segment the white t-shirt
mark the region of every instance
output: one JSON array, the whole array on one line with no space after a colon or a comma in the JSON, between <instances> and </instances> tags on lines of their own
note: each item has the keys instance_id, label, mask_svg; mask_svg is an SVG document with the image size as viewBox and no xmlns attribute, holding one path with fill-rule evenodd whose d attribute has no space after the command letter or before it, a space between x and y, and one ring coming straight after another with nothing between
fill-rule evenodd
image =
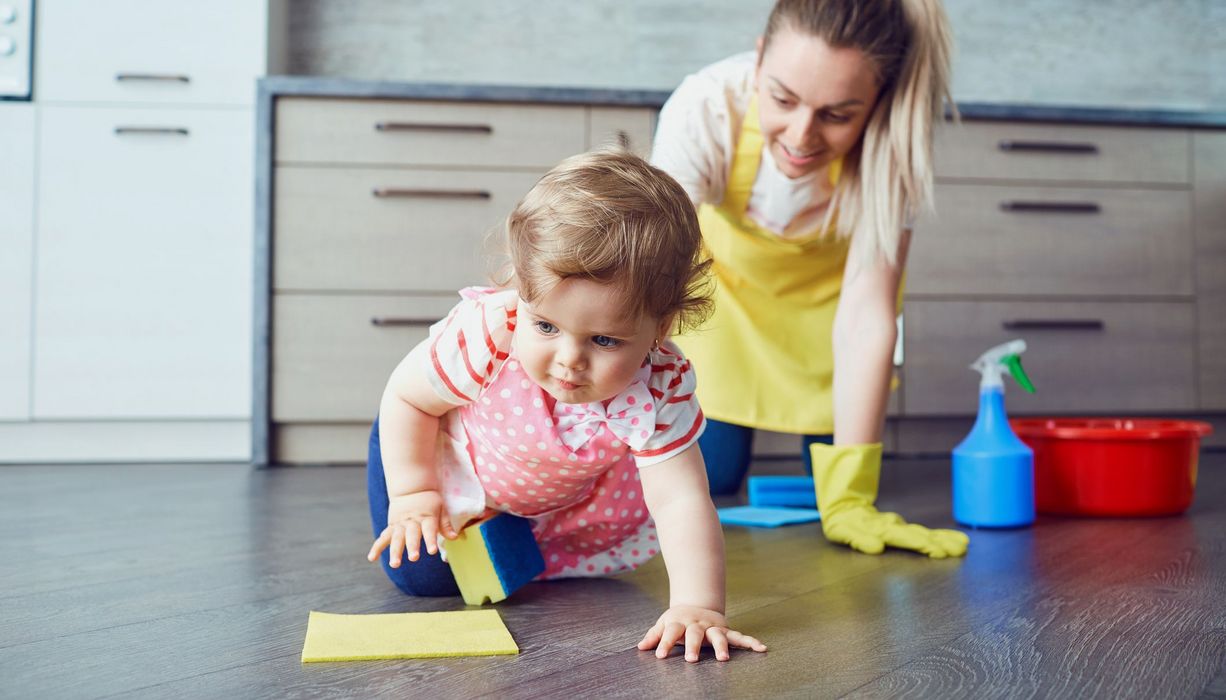
<instances>
[{"instance_id":1,"label":"white t-shirt","mask_svg":"<svg viewBox=\"0 0 1226 700\"><path fill-rule=\"evenodd\" d=\"M652 163L670 174L684 187L695 206L704 203L716 205L723 200L744 116L754 91L755 52L750 51L722 60L686 77L664 105L659 116L651 159ZM830 194L826 168L795 179L789 178L780 171L764 142L760 165L747 207L748 216L759 225L785 238L811 233L821 223Z\"/></svg>"}]
</instances>

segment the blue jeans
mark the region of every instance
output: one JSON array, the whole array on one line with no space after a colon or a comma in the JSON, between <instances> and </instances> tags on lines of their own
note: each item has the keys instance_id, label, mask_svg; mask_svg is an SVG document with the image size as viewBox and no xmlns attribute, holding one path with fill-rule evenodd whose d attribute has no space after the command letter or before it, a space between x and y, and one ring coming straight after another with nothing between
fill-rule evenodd
<instances>
[{"instance_id":1,"label":"blue jeans","mask_svg":"<svg viewBox=\"0 0 1226 700\"><path fill-rule=\"evenodd\" d=\"M389 579L405 594L417 596L459 596L460 592L448 564L442 561L439 555L428 555L423 546L420 559L416 562L409 562L402 553L400 568L391 568L389 561L390 548L383 551L381 557L382 566ZM382 461L379 438L379 422L377 418L373 425L369 441L367 471L367 487L373 535L377 538L387 525L389 502Z\"/></svg>"},{"instance_id":2,"label":"blue jeans","mask_svg":"<svg viewBox=\"0 0 1226 700\"><path fill-rule=\"evenodd\" d=\"M714 420L708 418L706 428L698 443L704 459L711 495L733 495L739 491L750 465L753 435L752 428ZM802 457L806 474L812 475L812 467L809 446L815 443L833 444L833 435L803 435L802 440Z\"/></svg>"}]
</instances>

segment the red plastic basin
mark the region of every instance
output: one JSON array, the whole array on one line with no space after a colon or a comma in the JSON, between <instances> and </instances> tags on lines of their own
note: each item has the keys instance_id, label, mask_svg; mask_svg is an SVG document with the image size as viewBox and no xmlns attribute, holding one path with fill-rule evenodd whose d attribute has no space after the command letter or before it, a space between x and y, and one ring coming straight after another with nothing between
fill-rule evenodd
<instances>
[{"instance_id":1,"label":"red plastic basin","mask_svg":"<svg viewBox=\"0 0 1226 700\"><path fill-rule=\"evenodd\" d=\"M1133 418L1026 418L1010 420L1015 433L1035 452L1035 502L1037 512L1065 515L1114 516L1150 516L1179 514L1192 503L1197 473L1200 439L1212 433L1212 427L1205 422Z\"/></svg>"}]
</instances>

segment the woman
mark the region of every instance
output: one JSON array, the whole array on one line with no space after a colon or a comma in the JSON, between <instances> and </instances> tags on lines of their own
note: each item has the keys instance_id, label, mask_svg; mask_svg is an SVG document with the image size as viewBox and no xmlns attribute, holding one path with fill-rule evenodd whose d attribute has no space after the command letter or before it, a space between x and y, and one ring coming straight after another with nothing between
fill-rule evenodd
<instances>
[{"instance_id":1,"label":"woman","mask_svg":"<svg viewBox=\"0 0 1226 700\"><path fill-rule=\"evenodd\" d=\"M805 466L813 472L826 538L872 554L894 545L939 557L964 555L968 539L956 530L930 530L874 508L881 458L881 440L897 332L896 319L912 218L931 204L931 129L948 94L950 31L939 0L778 0L755 52L733 56L686 78L661 111L651 160L678 180L698 207L705 245L714 260L716 312L702 330L678 340L699 374L699 398L710 423L700 443L713 493L736 493L748 468L753 428L803 434Z\"/></svg>"}]
</instances>

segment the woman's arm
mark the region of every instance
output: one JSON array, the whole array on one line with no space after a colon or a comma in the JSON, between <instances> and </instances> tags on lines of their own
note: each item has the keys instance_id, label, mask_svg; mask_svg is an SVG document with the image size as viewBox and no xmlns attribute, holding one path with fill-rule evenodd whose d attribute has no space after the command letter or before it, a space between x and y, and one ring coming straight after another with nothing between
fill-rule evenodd
<instances>
[{"instance_id":1,"label":"woman's arm","mask_svg":"<svg viewBox=\"0 0 1226 700\"><path fill-rule=\"evenodd\" d=\"M862 263L854 254L849 257L844 274L843 286L833 327L835 445L850 445L881 442L893 370L893 358L897 337L897 300L911 234L911 230L903 230L896 264L892 266L879 259L871 264Z\"/></svg>"}]
</instances>

